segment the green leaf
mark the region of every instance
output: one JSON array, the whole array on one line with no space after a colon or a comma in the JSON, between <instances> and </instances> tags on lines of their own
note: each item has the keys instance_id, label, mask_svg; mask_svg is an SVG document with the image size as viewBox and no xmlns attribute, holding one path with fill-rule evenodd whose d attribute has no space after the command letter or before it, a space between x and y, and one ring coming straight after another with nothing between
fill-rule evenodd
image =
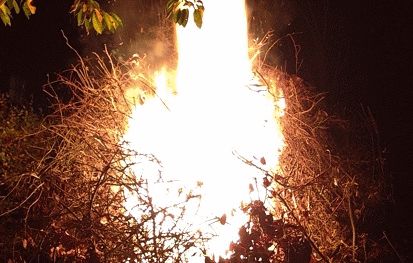
<instances>
[{"instance_id":1,"label":"green leaf","mask_svg":"<svg viewBox=\"0 0 413 263\"><path fill-rule=\"evenodd\" d=\"M17 2L15 1L17 0L13 0L12 4L13 4L14 9L17 15L18 14L20 13L20 8Z\"/></svg>"},{"instance_id":2,"label":"green leaf","mask_svg":"<svg viewBox=\"0 0 413 263\"><path fill-rule=\"evenodd\" d=\"M11 14L10 9L4 4L0 6L0 9L5 15L10 16Z\"/></svg>"},{"instance_id":3,"label":"green leaf","mask_svg":"<svg viewBox=\"0 0 413 263\"><path fill-rule=\"evenodd\" d=\"M175 21L178 25L185 26L188 20L189 12L187 9L179 9L177 12L176 16L176 20Z\"/></svg>"},{"instance_id":4,"label":"green leaf","mask_svg":"<svg viewBox=\"0 0 413 263\"><path fill-rule=\"evenodd\" d=\"M84 22L85 28L88 35L91 27L91 24L90 19L85 19Z\"/></svg>"},{"instance_id":5,"label":"green leaf","mask_svg":"<svg viewBox=\"0 0 413 263\"><path fill-rule=\"evenodd\" d=\"M170 0L167 5L166 9L167 13L167 17L170 18L172 18L177 15L176 14L179 4L179 0Z\"/></svg>"},{"instance_id":6,"label":"green leaf","mask_svg":"<svg viewBox=\"0 0 413 263\"><path fill-rule=\"evenodd\" d=\"M174 23L178 23L179 18L180 14L180 10L178 10L172 13L172 18Z\"/></svg>"},{"instance_id":7,"label":"green leaf","mask_svg":"<svg viewBox=\"0 0 413 263\"><path fill-rule=\"evenodd\" d=\"M11 26L11 20L9 14L7 14L7 11L4 11L4 7L8 8L4 5L0 7L0 18L4 24L5 25Z\"/></svg>"},{"instance_id":8,"label":"green leaf","mask_svg":"<svg viewBox=\"0 0 413 263\"><path fill-rule=\"evenodd\" d=\"M179 24L179 22L181 18L181 11L180 9L178 10L174 13L173 20L174 22Z\"/></svg>"},{"instance_id":9,"label":"green leaf","mask_svg":"<svg viewBox=\"0 0 413 263\"><path fill-rule=\"evenodd\" d=\"M187 9L183 9L182 12L182 19L180 25L182 25L184 28L187 24L189 19L189 10Z\"/></svg>"},{"instance_id":10,"label":"green leaf","mask_svg":"<svg viewBox=\"0 0 413 263\"><path fill-rule=\"evenodd\" d=\"M197 27L200 28L202 27L203 21L203 9L199 9L201 8L194 10L194 21Z\"/></svg>"},{"instance_id":11,"label":"green leaf","mask_svg":"<svg viewBox=\"0 0 413 263\"><path fill-rule=\"evenodd\" d=\"M123 23L120 17L114 13L111 13L112 18L114 19L117 25L115 26L118 27L118 25L123 26Z\"/></svg>"},{"instance_id":12,"label":"green leaf","mask_svg":"<svg viewBox=\"0 0 413 263\"><path fill-rule=\"evenodd\" d=\"M171 9L180 1L178 0L170 0L168 1L166 6L167 10Z\"/></svg>"},{"instance_id":13,"label":"green leaf","mask_svg":"<svg viewBox=\"0 0 413 263\"><path fill-rule=\"evenodd\" d=\"M77 14L76 19L77 17L77 25L79 26L83 24L84 22L83 11L81 8L80 10Z\"/></svg>"},{"instance_id":14,"label":"green leaf","mask_svg":"<svg viewBox=\"0 0 413 263\"><path fill-rule=\"evenodd\" d=\"M92 21L93 27L98 34L101 34L103 30L102 22L100 21L99 20L95 12L92 15Z\"/></svg>"},{"instance_id":15,"label":"green leaf","mask_svg":"<svg viewBox=\"0 0 413 263\"><path fill-rule=\"evenodd\" d=\"M25 2L22 7L23 7L23 11L25 15L27 18L28 19L30 18L31 14L31 12L27 4L27 2Z\"/></svg>"},{"instance_id":16,"label":"green leaf","mask_svg":"<svg viewBox=\"0 0 413 263\"><path fill-rule=\"evenodd\" d=\"M114 32L115 28L116 29L115 27L113 18L107 13L105 12L103 12L103 19L105 23L107 28L110 32Z\"/></svg>"}]
</instances>

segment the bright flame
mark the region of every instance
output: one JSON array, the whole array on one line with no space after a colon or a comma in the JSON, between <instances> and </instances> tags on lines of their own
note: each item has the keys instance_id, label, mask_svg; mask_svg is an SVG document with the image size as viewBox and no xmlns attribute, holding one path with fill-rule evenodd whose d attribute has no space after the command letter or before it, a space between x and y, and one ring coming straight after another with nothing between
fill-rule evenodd
<instances>
[{"instance_id":1,"label":"bright flame","mask_svg":"<svg viewBox=\"0 0 413 263\"><path fill-rule=\"evenodd\" d=\"M157 96L134 110L125 139L131 142L132 148L140 152L154 154L162 163L163 179L180 182L175 187L193 188L199 182L203 183L201 189L202 201L200 207L189 207L191 217L187 219L202 231L218 235L208 243L209 249L214 255L224 256L231 241L237 240L239 228L246 220L246 216L239 209L242 202L247 203L254 199L264 199L265 189L261 187L263 174L254 165L267 170L277 169L279 155L283 146L283 137L274 111L276 102L258 82L254 80L248 55L248 42L245 4L243 0L210 0L205 3L204 23L201 30L194 25L191 17L186 28L177 27L179 61L176 79L177 95L173 95L168 91L166 74L161 72L156 76ZM167 189L153 182L157 206L167 205L174 197L170 185ZM134 168L137 173L148 179L160 168L156 165L147 162ZM211 220L225 214L227 219L225 224ZM127 208L133 213L133 204L127 204ZM246 165L240 158L253 162ZM251 194L251 184L255 190Z\"/></svg>"}]
</instances>

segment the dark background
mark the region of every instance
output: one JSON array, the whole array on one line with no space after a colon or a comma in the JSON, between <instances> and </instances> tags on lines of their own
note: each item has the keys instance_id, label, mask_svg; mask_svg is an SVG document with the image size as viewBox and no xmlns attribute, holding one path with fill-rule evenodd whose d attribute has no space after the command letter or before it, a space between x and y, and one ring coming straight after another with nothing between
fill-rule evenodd
<instances>
[{"instance_id":1,"label":"dark background","mask_svg":"<svg viewBox=\"0 0 413 263\"><path fill-rule=\"evenodd\" d=\"M394 187L394 206L390 211L389 231L391 239L407 250L412 247L413 228L411 215L413 211L411 203L413 199L412 148L411 100L413 99L413 59L410 39L413 32L412 7L409 1L342 1L316 0L312 1L248 0L253 17L251 22L255 24L255 34L260 37L268 30L273 30L274 37L281 37L294 32L296 43L301 46L300 57L303 63L298 75L322 91L328 92L330 100L343 109L363 105L371 109L377 122L388 170ZM41 86L47 82L47 74L60 71L68 66L75 58L73 52L66 46L60 30L64 30L72 45L85 54L94 49L101 49L104 41L125 41L132 36L104 36L99 39L92 35L87 36L75 26L74 20L68 12L71 1L37 1L38 13L28 20L22 15L14 15L11 28L0 25L0 91L10 90L16 103L25 103L32 98L36 108L47 107L45 96L41 92ZM286 39L270 53L269 61L283 68L291 73L295 73L293 55L291 42ZM145 13L143 0L139 1L125 0L119 3L118 11L126 10L133 15L134 8L141 15ZM138 30L145 27L141 18L137 24L131 14L124 22L126 27L121 31Z\"/></svg>"}]
</instances>

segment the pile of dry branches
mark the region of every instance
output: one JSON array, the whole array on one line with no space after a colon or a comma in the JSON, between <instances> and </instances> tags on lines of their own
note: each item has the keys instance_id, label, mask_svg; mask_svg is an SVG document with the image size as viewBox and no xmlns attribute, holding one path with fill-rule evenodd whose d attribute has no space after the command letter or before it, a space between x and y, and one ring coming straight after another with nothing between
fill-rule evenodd
<instances>
[{"instance_id":1,"label":"pile of dry branches","mask_svg":"<svg viewBox=\"0 0 413 263\"><path fill-rule=\"evenodd\" d=\"M127 260L131 262L176 262L185 258L184 254L204 241L199 233L190 231L178 223L185 213L186 202L193 201L191 195L183 202L167 207L158 207L153 204L152 197L147 183L144 179L134 175L132 167L139 153L130 150L127 143L122 138L133 104L125 96L127 88L134 87L136 100L142 100L153 93L152 80L144 77L147 69L142 60L137 58L115 65L108 54L104 59L96 55L95 59L85 60L79 57L79 63L58 76L56 80L45 87L45 91L50 95L53 101L55 112L47 117L37 129L14 140L13 145L27 139L32 140L29 147L22 147L23 155L30 157L26 165L16 161L13 166L22 168L18 171L10 170L1 177L1 188L3 192L1 196L0 219L11 228L1 230L4 240L0 246L1 261L24 262L56 262L57 260L93 262L121 262ZM125 209L125 188L135 199L134 209L138 216L131 216ZM168 227L161 225L164 220L169 220ZM11 151L10 155L19 154Z\"/></svg>"},{"instance_id":2,"label":"pile of dry branches","mask_svg":"<svg viewBox=\"0 0 413 263\"><path fill-rule=\"evenodd\" d=\"M249 215L249 222L240 228L240 239L230 246L231 256L227 259L221 259L217 262L273 262L306 263L315 261L332 262L374 262L386 258L391 261L396 260L397 253L383 231L384 205L391 197L386 184L384 166L375 123L369 112L364 111L357 119L345 120L328 113L324 94L318 93L299 77L286 74L272 67L262 66L258 75L276 100L283 96L287 105L281 121L285 145L280 161L280 170L278 174L268 171L262 183L269 191L267 198L271 198L274 204L270 207L264 205L264 200L253 202L244 207L244 212Z\"/></svg>"},{"instance_id":3,"label":"pile of dry branches","mask_svg":"<svg viewBox=\"0 0 413 263\"><path fill-rule=\"evenodd\" d=\"M104 58L97 56L92 60L84 60L79 55L79 62L44 88L53 100L55 112L30 131L24 131L10 142L9 156L14 156L12 168L3 168L0 180L0 217L2 221L1 234L6 241L0 242L0 258L5 261L20 262L27 261L52 262L59 260L97 262L143 261L147 262L184 261L185 253L201 246L206 237L177 225L185 213L186 202L194 201L190 194L185 201L169 207L160 208L154 205L147 181L131 172L136 156L156 160L154 156L145 156L130 149L127 142L122 140L133 105L125 95L133 86L135 102L143 102L146 97L154 95L153 81L149 70L142 59L136 58L116 64L109 55ZM268 174L264 182L274 202L273 211L266 211L260 202L254 202L243 208L250 216L250 222L240 228L240 241L231 244L232 258L224 262L247 262L263 260L273 262L308 262L309 258L331 262L353 262L374 260L383 253L375 253L374 246L382 248L370 238L368 225L372 222L370 214L385 200L382 159L376 141L373 119L367 115L361 133L369 136L354 136L348 123L327 113L323 94L316 93L298 77L290 76L270 67L261 67L260 74L272 93L279 97L281 89L287 105L282 123L286 146L280 160L282 171L278 174ZM128 214L124 206L126 200L125 189L136 197L137 218ZM164 220L176 222L162 228ZM361 144L374 149L362 148Z\"/></svg>"},{"instance_id":4,"label":"pile of dry branches","mask_svg":"<svg viewBox=\"0 0 413 263\"><path fill-rule=\"evenodd\" d=\"M266 179L272 182L271 197L274 201L273 214L275 218L271 224L266 221L255 220L256 225L260 226L261 239L268 237L264 229L284 232L279 236L271 233L267 246L275 245L279 249L272 253L274 262L309 262L305 254L310 252L314 259L329 262L355 262L377 260L377 256L383 256L383 252L376 254L377 240L369 236L373 228L381 227L378 221L384 219L383 213L375 223L369 215L383 209L382 205L389 197L386 191L381 150L377 142L374 120L369 114L356 121L359 130L354 130L349 121L345 121L328 113L324 94L318 93L300 78L286 74L271 67L262 67L259 74L274 95L282 91L287 105L284 116L281 121L286 146L283 151L280 162L281 170L279 174L268 174ZM291 252L294 248L298 254L304 253L300 261L291 261ZM250 215L253 222L254 215ZM310 244L312 249L307 249Z\"/></svg>"}]
</instances>

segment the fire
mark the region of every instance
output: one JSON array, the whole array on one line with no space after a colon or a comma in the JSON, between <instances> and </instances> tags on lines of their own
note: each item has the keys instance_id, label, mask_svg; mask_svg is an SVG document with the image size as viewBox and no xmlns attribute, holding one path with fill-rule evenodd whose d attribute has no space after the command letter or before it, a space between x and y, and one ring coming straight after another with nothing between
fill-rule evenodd
<instances>
[{"instance_id":1,"label":"fire","mask_svg":"<svg viewBox=\"0 0 413 263\"><path fill-rule=\"evenodd\" d=\"M246 216L240 210L241 203L246 203L256 199L265 199L265 189L261 187L263 174L255 165L265 170L277 170L279 155L283 147L283 139L280 127L276 117L275 104L283 108L283 101L277 101L254 78L248 53L248 39L246 9L244 0L209 0L205 5L204 22L201 30L196 27L191 18L186 28L177 27L178 52L179 56L176 78L176 94L172 93L168 87L168 79L174 78L164 70L156 74L157 95L143 105L135 108L131 117L125 140L130 142L133 149L141 153L152 154L161 162L161 166L153 162L142 162L134 167L134 172L151 181L156 205L166 206L178 198L179 189L195 189L201 196L200 206L188 207L189 216L186 220L203 232L216 235L208 244L209 251L215 255L224 256L231 241L237 240L239 227L246 221ZM174 186L161 184L153 179L160 169L164 181L175 182ZM133 197L125 206L133 214Z\"/></svg>"}]
</instances>

